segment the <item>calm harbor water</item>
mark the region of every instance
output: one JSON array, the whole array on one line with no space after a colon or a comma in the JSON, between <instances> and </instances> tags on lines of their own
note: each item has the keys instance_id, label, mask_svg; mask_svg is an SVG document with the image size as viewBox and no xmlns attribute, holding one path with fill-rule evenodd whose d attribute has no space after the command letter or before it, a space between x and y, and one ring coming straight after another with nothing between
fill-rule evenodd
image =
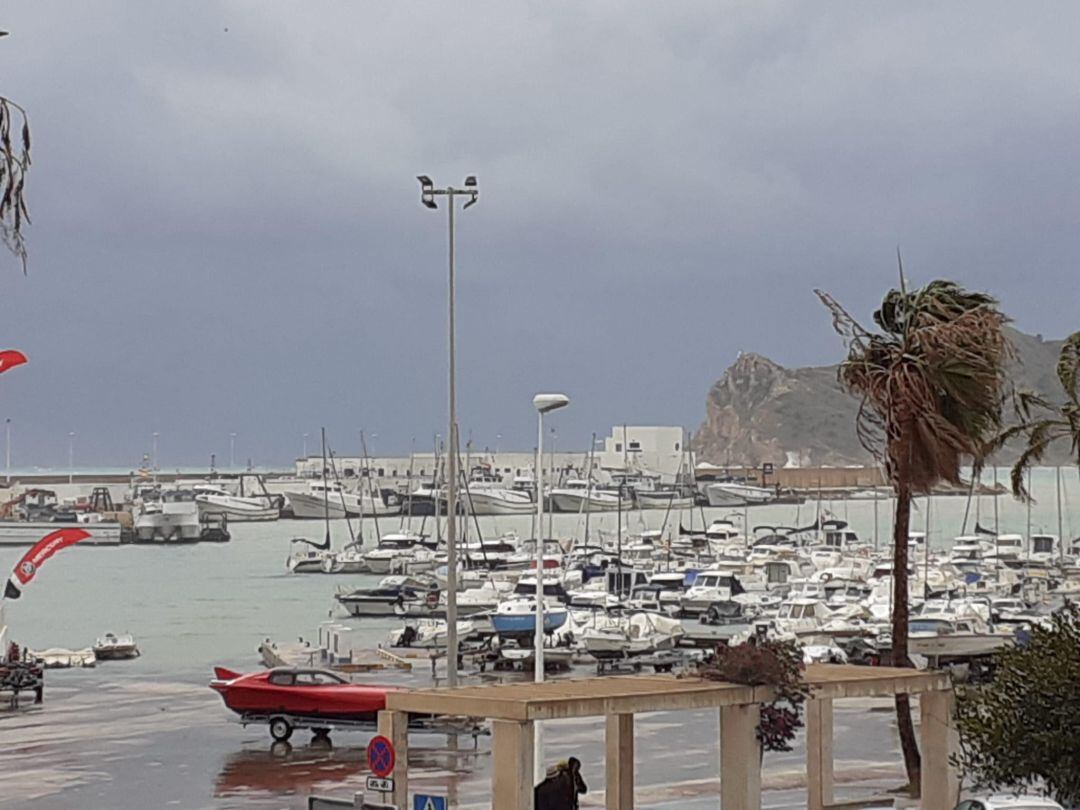
<instances>
[{"instance_id":1,"label":"calm harbor water","mask_svg":"<svg viewBox=\"0 0 1080 810\"><path fill-rule=\"evenodd\" d=\"M264 727L241 728L206 685L216 663L247 671L258 666L257 646L265 637L283 641L314 637L318 622L337 612L332 596L337 585L359 586L377 581L375 576L288 575L284 565L292 536L321 537L320 522L282 521L271 524L233 524L233 542L179 547L72 548L52 559L18 601L7 604L7 618L16 639L32 647L86 647L106 631L133 633L141 646L143 657L132 662L103 662L97 669L49 672L44 709L12 716L0 714L0 807L143 808L301 808L311 791L349 795L364 784L363 734L339 735L332 750L313 748L302 734L290 751L272 750ZM715 806L716 718L712 712L642 716L638 730L638 779L643 806ZM867 712L871 704L837 707L838 792L843 795L851 778L866 784L894 785L900 773L889 711ZM418 738L409 761L415 783L450 792L459 807L484 807L490 758L486 740L450 745L444 735ZM603 789L602 727L594 722L559 723L547 734L550 758L579 755L591 788ZM801 752L765 759L771 805L800 807ZM938 497L931 503L930 544L943 548L960 532L966 505L964 497ZM1037 503L1031 510L1033 531L1057 532L1054 470L1038 470L1033 478ZM806 525L814 521L816 503L751 508L750 524ZM874 502L857 500L822 504L866 539L874 536ZM1063 471L1065 537L1080 535L1080 487L1075 470ZM1000 531L1026 533L1027 506L997 498ZM529 517L479 519L484 534L513 530L525 537L532 531ZM552 524L556 537L582 536L582 520L574 515L555 515ZM629 531L661 527L663 511L629 514ZM371 646L381 642L396 620L352 620L370 632ZM889 501L878 504L878 533L885 545L892 521ZM982 497L978 512L982 526L994 526L994 498ZM367 677L371 681L418 682L423 676L386 672ZM614 531L616 516L592 516L591 530ZM0 569L8 571L23 550L0 548ZM349 537L343 520L332 527L336 545ZM924 529L925 501L921 499L912 528ZM708 509L706 520L742 511ZM397 530L396 519L379 521L383 532ZM365 520L365 537L374 544L374 526ZM976 507L972 504L967 530L973 527ZM586 806L603 806L593 794ZM677 532L678 516L667 518Z\"/></svg>"}]
</instances>

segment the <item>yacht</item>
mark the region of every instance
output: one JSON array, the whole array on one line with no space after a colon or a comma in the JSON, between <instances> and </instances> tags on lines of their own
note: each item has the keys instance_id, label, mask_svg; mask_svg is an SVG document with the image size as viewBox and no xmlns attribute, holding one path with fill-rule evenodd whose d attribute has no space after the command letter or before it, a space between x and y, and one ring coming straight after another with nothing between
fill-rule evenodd
<instances>
[{"instance_id":1,"label":"yacht","mask_svg":"<svg viewBox=\"0 0 1080 810\"><path fill-rule=\"evenodd\" d=\"M738 579L729 571L722 569L711 569L699 573L690 586L682 596L680 603L683 614L694 616L706 611L712 603L731 601L733 597L745 592Z\"/></svg>"},{"instance_id":2,"label":"yacht","mask_svg":"<svg viewBox=\"0 0 1080 810\"><path fill-rule=\"evenodd\" d=\"M382 578L376 587L350 590L339 590L335 597L339 604L352 616L397 616L397 609L406 599L417 598L426 598L429 593L434 593L437 600L438 592L430 583L408 576L393 575Z\"/></svg>"}]
</instances>

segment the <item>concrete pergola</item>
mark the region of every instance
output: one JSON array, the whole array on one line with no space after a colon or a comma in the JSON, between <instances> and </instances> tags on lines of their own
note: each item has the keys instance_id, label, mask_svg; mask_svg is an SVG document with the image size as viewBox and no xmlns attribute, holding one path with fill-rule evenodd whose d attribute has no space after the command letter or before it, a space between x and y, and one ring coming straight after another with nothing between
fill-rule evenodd
<instances>
[{"instance_id":1,"label":"concrete pergola","mask_svg":"<svg viewBox=\"0 0 1080 810\"><path fill-rule=\"evenodd\" d=\"M533 723L545 720L593 717L606 717L606 807L610 810L634 810L634 714L714 708L719 710L721 810L758 810L761 806L761 758L756 733L761 705L772 700L771 688L667 676L615 676L591 678L391 692L379 717L380 732L391 738L397 751L393 800L398 807L408 806L408 752L407 719L410 712L491 719L492 731L492 807L501 810L533 810ZM807 731L807 806L812 810L824 810L833 805L833 700L848 698L889 697L899 694L920 695L923 809L951 810L957 797L958 781L949 764L949 755L955 748L951 686L947 675L899 668L811 664L804 675L813 692L804 712Z\"/></svg>"}]
</instances>

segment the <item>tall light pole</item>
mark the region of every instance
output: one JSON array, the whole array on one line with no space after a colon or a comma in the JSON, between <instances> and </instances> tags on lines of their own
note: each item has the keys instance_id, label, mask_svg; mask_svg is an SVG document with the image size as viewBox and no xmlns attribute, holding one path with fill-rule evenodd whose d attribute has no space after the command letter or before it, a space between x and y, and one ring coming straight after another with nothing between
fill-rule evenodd
<instances>
[{"instance_id":1,"label":"tall light pole","mask_svg":"<svg viewBox=\"0 0 1080 810\"><path fill-rule=\"evenodd\" d=\"M236 432L230 432L230 471L235 470L235 444Z\"/></svg>"},{"instance_id":2,"label":"tall light pole","mask_svg":"<svg viewBox=\"0 0 1080 810\"><path fill-rule=\"evenodd\" d=\"M536 463L537 506L536 557L536 607L534 637L534 679L536 683L542 683L544 679L544 610L543 587L544 553L543 519L544 513L543 438L543 419L545 414L567 406L570 400L565 394L537 394L533 399L533 404L538 413L538 437ZM542 725L538 720L534 725L534 785L543 779L545 770L543 764L544 759Z\"/></svg>"},{"instance_id":3,"label":"tall light pole","mask_svg":"<svg viewBox=\"0 0 1080 810\"><path fill-rule=\"evenodd\" d=\"M302 447L302 458L306 460L307 458L307 441L309 434L304 432L302 435L303 442Z\"/></svg>"},{"instance_id":4,"label":"tall light pole","mask_svg":"<svg viewBox=\"0 0 1080 810\"><path fill-rule=\"evenodd\" d=\"M464 180L464 188L436 188L428 175L417 176L421 186L421 203L431 209L437 209L436 196L448 196L449 262L448 291L448 333L449 419L447 475L447 682L449 686L457 686L458 637L457 630L456 514L457 508L458 439L456 412L455 235L455 197L467 198L463 210L475 204L478 198L477 177L470 175Z\"/></svg>"},{"instance_id":5,"label":"tall light pole","mask_svg":"<svg viewBox=\"0 0 1080 810\"><path fill-rule=\"evenodd\" d=\"M69 431L69 484L73 483L74 453L74 439L76 435L75 431Z\"/></svg>"},{"instance_id":6,"label":"tall light pole","mask_svg":"<svg viewBox=\"0 0 1080 810\"><path fill-rule=\"evenodd\" d=\"M5 439L6 481L10 484L11 470L11 419L6 417L5 424Z\"/></svg>"},{"instance_id":7,"label":"tall light pole","mask_svg":"<svg viewBox=\"0 0 1080 810\"><path fill-rule=\"evenodd\" d=\"M158 460L158 438L160 434L157 430L152 433L152 462L153 470L156 471L159 469Z\"/></svg>"}]
</instances>

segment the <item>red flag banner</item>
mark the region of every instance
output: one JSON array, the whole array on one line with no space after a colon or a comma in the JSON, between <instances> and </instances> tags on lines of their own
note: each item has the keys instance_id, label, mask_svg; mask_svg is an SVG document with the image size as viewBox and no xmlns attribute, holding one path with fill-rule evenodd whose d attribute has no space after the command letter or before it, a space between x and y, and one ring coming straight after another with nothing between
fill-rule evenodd
<instances>
[{"instance_id":1,"label":"red flag banner","mask_svg":"<svg viewBox=\"0 0 1080 810\"><path fill-rule=\"evenodd\" d=\"M16 566L7 584L4 595L9 598L18 598L20 590L16 582L20 585L25 585L32 580L43 563L60 550L79 542L91 536L89 532L81 529L67 528L50 533L40 540L22 557Z\"/></svg>"},{"instance_id":2,"label":"red flag banner","mask_svg":"<svg viewBox=\"0 0 1080 810\"><path fill-rule=\"evenodd\" d=\"M27 362L27 358L22 352L15 350L4 350L0 352L0 374L10 369Z\"/></svg>"}]
</instances>

